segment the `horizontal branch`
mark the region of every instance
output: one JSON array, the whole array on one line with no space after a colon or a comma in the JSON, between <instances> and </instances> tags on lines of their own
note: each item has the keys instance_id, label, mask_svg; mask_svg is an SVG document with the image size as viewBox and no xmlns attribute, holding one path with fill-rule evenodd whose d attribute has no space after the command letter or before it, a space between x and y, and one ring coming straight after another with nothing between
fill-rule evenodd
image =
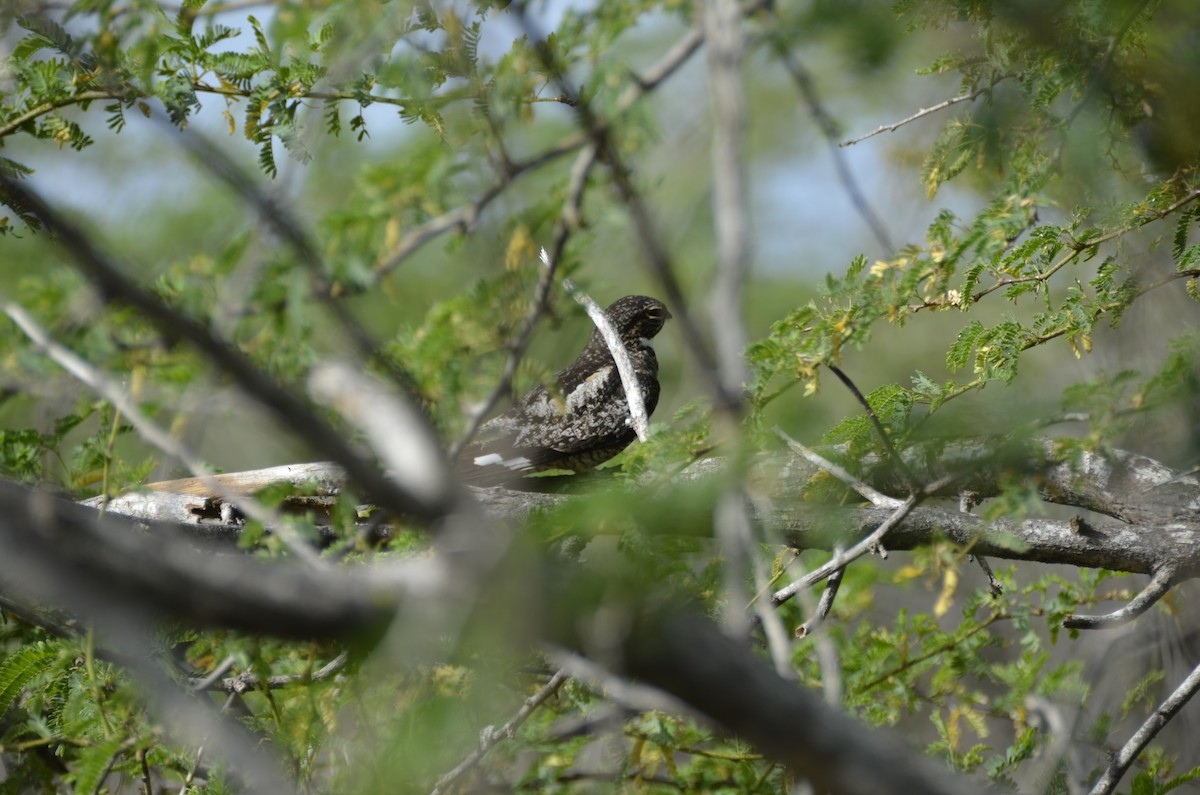
<instances>
[{"instance_id":1,"label":"horizontal branch","mask_svg":"<svg viewBox=\"0 0 1200 795\"><path fill-rule=\"evenodd\" d=\"M194 678L188 681L194 692L217 690L230 694L243 694L251 691L268 689L272 690L324 681L332 678L346 667L349 660L349 652L344 652L322 667L312 671L295 674L260 676L252 671L247 671L232 677L225 677L223 666L203 678ZM231 662L233 658L228 658L226 662Z\"/></svg>"},{"instance_id":2,"label":"horizontal branch","mask_svg":"<svg viewBox=\"0 0 1200 795\"><path fill-rule=\"evenodd\" d=\"M388 624L405 590L402 583L389 583L384 576L353 576L345 570L312 568L289 560L259 561L244 555L218 554L214 548L198 548L195 540L180 533L178 525L131 520L0 480L0 578L5 590L67 608L86 620L101 610L130 609L136 615L148 609L202 624L295 638L349 638L380 631Z\"/></svg>"},{"instance_id":3,"label":"horizontal branch","mask_svg":"<svg viewBox=\"0 0 1200 795\"><path fill-rule=\"evenodd\" d=\"M909 550L946 536L984 556L1148 574L1171 570L1175 582L1200 575L1200 526L1193 506L1200 503L1200 483L1192 475L1180 475L1154 459L1124 451L1079 454L1073 463L1055 459L1054 440L1040 440L1025 448L1028 457L1019 461L1015 452L995 454L980 464L982 444L942 449L932 465L924 454L911 453L910 466L924 483L959 473L953 484L933 493L930 498L954 498L955 507L924 506L915 508L887 536L888 549ZM781 532L795 547L829 549L850 544L877 529L892 513L893 508L818 506L801 500L808 480L820 470L799 454L761 454L754 463L752 479L769 499L760 502L758 521ZM1001 472L1020 472L1033 481L1046 501L1082 509L1085 515L1064 519L1032 518L1017 522L1002 519L991 523L956 509L958 491L971 491L978 500L998 495ZM489 517L511 523L523 521L530 513L559 506L572 499L565 494L495 488L472 490ZM174 500L173 516L186 516L205 495L197 492L198 482L191 479L151 485L163 491L178 489L180 494L131 495L111 501L107 509L153 519L167 518L162 502ZM283 482L320 484L335 490L344 476L333 464L308 464L242 473L248 482L261 483L275 472ZM676 479L679 485L721 476L726 463L721 459L707 459L696 463ZM865 479L882 492L901 493L897 479L869 461ZM137 500L146 500L154 513L140 514ZM589 483L583 478L567 478L568 483ZM209 533L217 532L209 514ZM236 473L218 477L238 478Z\"/></svg>"},{"instance_id":4,"label":"horizontal branch","mask_svg":"<svg viewBox=\"0 0 1200 795\"><path fill-rule=\"evenodd\" d=\"M1188 578L1200 574L1200 528L1193 525L1133 526L1115 522L1092 525L1087 533L1079 532L1077 523L1068 520L1028 519L1018 522L1002 519L991 522L947 508L925 507L915 508L902 523L887 534L888 549L900 551L919 548L945 538L970 549L973 554L1006 559L1147 574L1155 573L1167 560L1188 561ZM784 508L768 519L782 525L788 543L794 547L829 549L836 543L871 532L890 517L891 511L869 507L807 511Z\"/></svg>"}]
</instances>

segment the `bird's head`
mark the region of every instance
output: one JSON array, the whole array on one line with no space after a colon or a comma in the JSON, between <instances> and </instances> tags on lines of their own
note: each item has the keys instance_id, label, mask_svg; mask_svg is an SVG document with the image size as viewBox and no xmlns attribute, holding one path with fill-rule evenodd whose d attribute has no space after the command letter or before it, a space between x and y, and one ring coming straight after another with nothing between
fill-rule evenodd
<instances>
[{"instance_id":1,"label":"bird's head","mask_svg":"<svg viewBox=\"0 0 1200 795\"><path fill-rule=\"evenodd\" d=\"M626 344L640 340L649 340L659 333L666 321L672 317L664 303L646 296L633 295L620 298L611 304L605 312Z\"/></svg>"}]
</instances>

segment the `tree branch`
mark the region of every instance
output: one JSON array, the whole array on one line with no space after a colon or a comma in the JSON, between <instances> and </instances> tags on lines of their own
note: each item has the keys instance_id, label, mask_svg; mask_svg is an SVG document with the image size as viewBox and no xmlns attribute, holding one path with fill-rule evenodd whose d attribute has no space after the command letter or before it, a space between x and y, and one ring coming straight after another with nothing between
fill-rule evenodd
<instances>
[{"instance_id":1,"label":"tree branch","mask_svg":"<svg viewBox=\"0 0 1200 795\"><path fill-rule=\"evenodd\" d=\"M666 612L636 620L623 647L625 672L682 699L758 749L786 765L797 776L810 781L817 790L854 795L908 795L919 792L927 795L981 793L988 790L948 770L943 764L917 754L896 739L893 733L869 729L841 712L825 705L818 696L783 679L739 644L721 634L710 622L688 613Z\"/></svg>"},{"instance_id":2,"label":"tree branch","mask_svg":"<svg viewBox=\"0 0 1200 795\"><path fill-rule=\"evenodd\" d=\"M583 197L589 175L596 162L595 147L588 144L580 154L572 168L572 175L563 209L557 220L549 257L541 272L534 300L511 345L500 379L483 403L471 411L464 433L448 452L447 458L453 461L476 434L487 416L503 395L509 391L518 366L531 340L537 322L548 309L555 279L569 237L582 224L581 215Z\"/></svg>"},{"instance_id":3,"label":"tree branch","mask_svg":"<svg viewBox=\"0 0 1200 795\"><path fill-rule=\"evenodd\" d=\"M831 157L839 180L851 201L852 206L867 225L886 256L890 257L895 249L884 223L874 211L857 181L846 157L838 143L839 127L820 100L811 74L790 51L785 40L778 36L770 36L771 42L777 55L794 82L818 127L828 143ZM773 5L768 7L768 12L773 22L778 26L778 18Z\"/></svg>"},{"instance_id":4,"label":"tree branch","mask_svg":"<svg viewBox=\"0 0 1200 795\"><path fill-rule=\"evenodd\" d=\"M922 108L912 115L895 123L882 125L873 131L859 137L842 142L839 146L844 147L853 145L885 132L893 132L903 126L949 107L963 102L972 101L984 94L991 92L997 84L1009 78L1009 76L1002 76L995 79L987 86L970 93L957 96L926 108Z\"/></svg>"},{"instance_id":5,"label":"tree branch","mask_svg":"<svg viewBox=\"0 0 1200 795\"><path fill-rule=\"evenodd\" d=\"M113 404L150 444L183 463L204 486L238 508L245 514L272 528L275 534L294 555L308 565L317 568L325 565L311 545L286 523L281 515L250 496L250 492L231 489L214 477L215 471L193 454L189 448L147 417L136 402L101 372L57 342L21 307L10 303L0 293L0 307L45 354L93 391ZM101 506L109 495L101 494Z\"/></svg>"},{"instance_id":6,"label":"tree branch","mask_svg":"<svg viewBox=\"0 0 1200 795\"><path fill-rule=\"evenodd\" d=\"M1108 795L1114 791L1120 780L1133 762L1160 731L1188 702L1200 689L1200 664L1190 674L1142 725L1112 759L1108 767L1092 789L1089 795Z\"/></svg>"},{"instance_id":7,"label":"tree branch","mask_svg":"<svg viewBox=\"0 0 1200 795\"><path fill-rule=\"evenodd\" d=\"M790 449L815 466L848 486L873 505L877 507L895 509L901 505L902 501L884 494L851 474L844 468L826 459L811 449L787 435L782 429L777 426L773 429L777 436L787 444Z\"/></svg>"},{"instance_id":8,"label":"tree branch","mask_svg":"<svg viewBox=\"0 0 1200 795\"><path fill-rule=\"evenodd\" d=\"M34 190L0 173L0 185L31 208L108 300L118 302L137 310L165 336L185 339L220 369L231 376L244 391L268 410L282 424L291 429L320 453L341 463L354 481L383 506L398 513L407 513L429 520L441 517L448 506L425 503L387 479L372 462L363 457L348 443L343 434L312 412L302 400L252 363L246 356L223 340L217 339L199 322L169 306L131 280L93 244L89 237L54 210Z\"/></svg>"},{"instance_id":9,"label":"tree branch","mask_svg":"<svg viewBox=\"0 0 1200 795\"><path fill-rule=\"evenodd\" d=\"M189 683L193 691L219 690L229 694L243 694L250 691L269 689L273 690L330 679L345 668L349 660L349 652L343 652L331 661L317 670L298 674L274 675L263 678L249 670L231 678L223 676L234 663L234 657L227 658L229 668L223 663L206 677L189 679Z\"/></svg>"},{"instance_id":10,"label":"tree branch","mask_svg":"<svg viewBox=\"0 0 1200 795\"><path fill-rule=\"evenodd\" d=\"M1111 613L1097 616L1081 615L1072 615L1063 620L1063 626L1070 629L1104 629L1113 628L1132 621L1158 602L1170 589L1174 584L1175 580L1173 567L1165 566L1152 574L1152 578L1145 588L1123 607Z\"/></svg>"},{"instance_id":11,"label":"tree branch","mask_svg":"<svg viewBox=\"0 0 1200 795\"><path fill-rule=\"evenodd\" d=\"M957 498L960 489L969 489L981 500L998 495L1000 472L1021 472L1033 481L1047 501L1121 517L1055 520L1040 518L986 522L957 508L915 507L888 534L889 549L910 550L946 536L977 555L1148 574L1173 568L1177 582L1200 575L1200 526L1190 505L1200 504L1200 481L1191 476L1181 476L1155 460L1117 449L1109 454L1080 453L1073 463L1052 457L1039 461L1015 461L998 445L968 444L954 447L938 447L935 461L918 447L907 452L916 476L930 482L953 476L957 480L929 497ZM893 512L893 507L842 507L805 503L802 497L808 480L820 470L798 455L770 454L751 460L749 484L770 499L754 501L754 522L781 531L793 547L830 549L873 533ZM470 490L490 518L507 522L523 521L531 512L550 510L571 500L570 495L496 488ZM681 484L707 478L725 480L731 461L716 458L699 461L674 479ZM304 468L282 468L283 476L337 487L339 470L306 464ZM871 488L890 490L897 485L877 460L863 462ZM1034 440L1024 449L1053 455L1054 440ZM109 506L110 513L133 508L118 497ZM181 481L194 502L195 481ZM651 499L672 499L659 489Z\"/></svg>"},{"instance_id":12,"label":"tree branch","mask_svg":"<svg viewBox=\"0 0 1200 795\"><path fill-rule=\"evenodd\" d=\"M630 412L630 421L639 441L644 442L648 439L648 420L641 389L628 352L611 320L606 316L603 309L589 296L575 285L571 279L565 277L561 283L570 296L584 308L600 333L616 365L625 394ZM550 261L543 248L542 254L544 267L550 269Z\"/></svg>"},{"instance_id":13,"label":"tree branch","mask_svg":"<svg viewBox=\"0 0 1200 795\"><path fill-rule=\"evenodd\" d=\"M515 714L498 729L488 726L481 732L479 747L454 768L439 778L435 786L431 791L431 795L440 795L445 792L459 779L479 762L489 751L503 740L515 738L517 729L527 720L540 705L550 698L568 681L569 677L565 670L559 670L534 694L525 700Z\"/></svg>"}]
</instances>

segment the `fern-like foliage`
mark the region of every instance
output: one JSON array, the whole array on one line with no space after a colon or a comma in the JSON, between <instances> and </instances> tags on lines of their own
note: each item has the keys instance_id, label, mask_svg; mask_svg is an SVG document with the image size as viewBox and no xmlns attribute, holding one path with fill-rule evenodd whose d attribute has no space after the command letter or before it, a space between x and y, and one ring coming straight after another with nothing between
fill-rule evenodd
<instances>
[{"instance_id":1,"label":"fern-like foliage","mask_svg":"<svg viewBox=\"0 0 1200 795\"><path fill-rule=\"evenodd\" d=\"M0 713L5 712L15 704L22 691L37 677L50 669L57 659L57 652L45 642L24 646L0 661Z\"/></svg>"}]
</instances>

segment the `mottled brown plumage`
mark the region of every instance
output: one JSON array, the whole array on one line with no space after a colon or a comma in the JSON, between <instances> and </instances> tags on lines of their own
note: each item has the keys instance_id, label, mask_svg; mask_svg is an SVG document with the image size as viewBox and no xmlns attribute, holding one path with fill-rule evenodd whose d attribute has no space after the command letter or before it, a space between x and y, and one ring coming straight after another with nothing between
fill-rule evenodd
<instances>
[{"instance_id":1,"label":"mottled brown plumage","mask_svg":"<svg viewBox=\"0 0 1200 795\"><path fill-rule=\"evenodd\" d=\"M598 329L594 330L585 348L571 365L557 374L553 385L541 385L529 392L509 410L483 425L476 440L458 456L457 467L466 482L475 485L498 485L516 480L530 473L550 469L586 471L616 455L636 438L624 389L612 355ZM605 309L628 351L648 415L652 413L659 399L658 363L650 342L671 315L660 301L644 296L625 296Z\"/></svg>"}]
</instances>

